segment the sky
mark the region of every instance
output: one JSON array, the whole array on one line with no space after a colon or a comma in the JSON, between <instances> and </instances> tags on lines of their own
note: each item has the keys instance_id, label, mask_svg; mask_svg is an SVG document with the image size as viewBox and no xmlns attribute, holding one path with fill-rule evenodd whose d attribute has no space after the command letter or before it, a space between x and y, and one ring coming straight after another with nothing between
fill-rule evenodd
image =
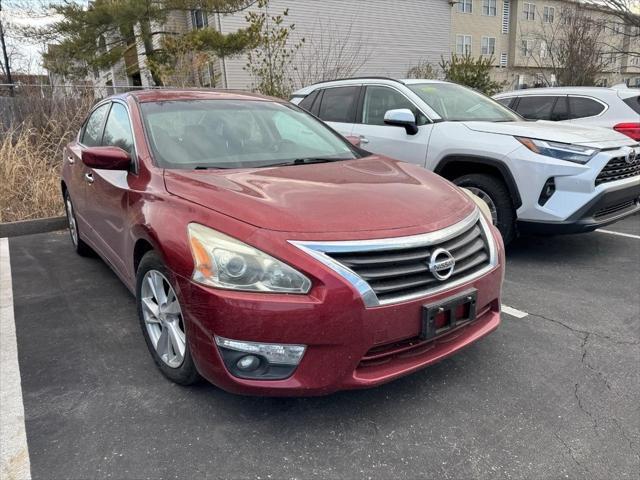
<instances>
[{"instance_id":1,"label":"sky","mask_svg":"<svg viewBox=\"0 0 640 480\"><path fill-rule=\"evenodd\" d=\"M46 47L30 39L18 37L15 33L15 28L26 25L35 26L41 26L54 21L55 16L37 15L29 12L29 7L36 8L43 4L40 0L18 0L12 1L3 0L1 13L3 25L6 31L5 38L9 52L16 52L15 60L11 62L13 73L45 74L46 73L42 66L42 54Z\"/></svg>"}]
</instances>

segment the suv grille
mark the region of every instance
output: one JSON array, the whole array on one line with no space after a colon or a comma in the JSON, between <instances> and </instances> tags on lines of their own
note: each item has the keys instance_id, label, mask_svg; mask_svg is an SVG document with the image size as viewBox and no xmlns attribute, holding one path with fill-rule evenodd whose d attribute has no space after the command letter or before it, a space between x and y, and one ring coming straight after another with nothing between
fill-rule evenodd
<instances>
[{"instance_id":1,"label":"suv grille","mask_svg":"<svg viewBox=\"0 0 640 480\"><path fill-rule=\"evenodd\" d=\"M594 218L598 219L616 214L634 208L639 200L633 199L600 209L594 214Z\"/></svg>"},{"instance_id":2,"label":"suv grille","mask_svg":"<svg viewBox=\"0 0 640 480\"><path fill-rule=\"evenodd\" d=\"M364 295L361 283L365 282L367 292L376 298L374 304L364 300L368 306L391 303L419 297L469 280L484 273L495 264L495 249L488 239L485 221L476 211L472 216L461 222L440 232L396 239L349 242L330 242L314 244L306 244L302 242L294 242L307 251L314 250L312 254L349 280ZM430 256L437 249L444 249L449 252L455 261L452 273L446 280L438 280L429 269Z\"/></svg>"},{"instance_id":3,"label":"suv grille","mask_svg":"<svg viewBox=\"0 0 640 480\"><path fill-rule=\"evenodd\" d=\"M615 181L640 175L640 159L636 159L636 161L632 163L627 163L624 157L616 157L611 159L598 175L595 182L596 186L603 183Z\"/></svg>"}]
</instances>

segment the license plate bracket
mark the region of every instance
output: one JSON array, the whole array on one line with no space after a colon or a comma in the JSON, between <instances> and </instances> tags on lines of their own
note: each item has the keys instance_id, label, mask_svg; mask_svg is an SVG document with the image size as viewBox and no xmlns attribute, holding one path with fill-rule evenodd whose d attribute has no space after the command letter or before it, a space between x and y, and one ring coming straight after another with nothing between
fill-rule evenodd
<instances>
[{"instance_id":1,"label":"license plate bracket","mask_svg":"<svg viewBox=\"0 0 640 480\"><path fill-rule=\"evenodd\" d=\"M424 305L422 307L422 325L420 338L426 340L434 338L465 324L473 321L476 317L477 289L470 289L458 295L446 299L442 301Z\"/></svg>"}]
</instances>

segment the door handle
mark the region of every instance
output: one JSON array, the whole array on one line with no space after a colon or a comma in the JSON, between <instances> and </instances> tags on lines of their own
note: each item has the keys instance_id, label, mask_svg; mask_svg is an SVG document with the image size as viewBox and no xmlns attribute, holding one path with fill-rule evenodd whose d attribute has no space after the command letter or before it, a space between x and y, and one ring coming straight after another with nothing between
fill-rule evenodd
<instances>
[{"instance_id":1,"label":"door handle","mask_svg":"<svg viewBox=\"0 0 640 480\"><path fill-rule=\"evenodd\" d=\"M369 142L369 141L365 136L361 135L359 137L361 145L362 144L368 144Z\"/></svg>"},{"instance_id":2,"label":"door handle","mask_svg":"<svg viewBox=\"0 0 640 480\"><path fill-rule=\"evenodd\" d=\"M68 156L67 159L68 163L71 165L75 164L75 160L72 156Z\"/></svg>"},{"instance_id":3,"label":"door handle","mask_svg":"<svg viewBox=\"0 0 640 480\"><path fill-rule=\"evenodd\" d=\"M85 173L84 177L87 182L91 184L94 182L94 178L92 174L93 173Z\"/></svg>"}]
</instances>

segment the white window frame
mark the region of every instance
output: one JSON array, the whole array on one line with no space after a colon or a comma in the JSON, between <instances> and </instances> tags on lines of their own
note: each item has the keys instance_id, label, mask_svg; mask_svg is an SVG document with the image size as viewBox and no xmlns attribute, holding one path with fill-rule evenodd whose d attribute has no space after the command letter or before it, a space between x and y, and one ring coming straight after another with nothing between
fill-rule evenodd
<instances>
[{"instance_id":1,"label":"white window frame","mask_svg":"<svg viewBox=\"0 0 640 480\"><path fill-rule=\"evenodd\" d=\"M496 41L496 37L482 36L481 39L481 54L484 55L491 56L495 55Z\"/></svg>"},{"instance_id":2,"label":"white window frame","mask_svg":"<svg viewBox=\"0 0 640 480\"><path fill-rule=\"evenodd\" d=\"M472 35L462 34L456 34L456 55L463 55L472 53ZM457 47L461 47L460 49Z\"/></svg>"},{"instance_id":3,"label":"white window frame","mask_svg":"<svg viewBox=\"0 0 640 480\"><path fill-rule=\"evenodd\" d=\"M536 8L535 3L525 2L523 5L523 9L524 19L528 21L534 21L535 19L535 10Z\"/></svg>"},{"instance_id":4,"label":"white window frame","mask_svg":"<svg viewBox=\"0 0 640 480\"><path fill-rule=\"evenodd\" d=\"M497 0L482 0L482 15L487 16L497 16Z\"/></svg>"},{"instance_id":5,"label":"white window frame","mask_svg":"<svg viewBox=\"0 0 640 480\"><path fill-rule=\"evenodd\" d=\"M461 13L465 13L472 14L473 12L473 0L458 0L458 12Z\"/></svg>"},{"instance_id":6,"label":"white window frame","mask_svg":"<svg viewBox=\"0 0 640 480\"><path fill-rule=\"evenodd\" d=\"M547 40L541 40L540 45L540 58L543 59L547 58L548 50L548 45L546 41Z\"/></svg>"},{"instance_id":7,"label":"white window frame","mask_svg":"<svg viewBox=\"0 0 640 480\"><path fill-rule=\"evenodd\" d=\"M521 42L521 52L524 57L528 57L532 56L534 45L534 41L531 39L522 39Z\"/></svg>"},{"instance_id":8,"label":"white window frame","mask_svg":"<svg viewBox=\"0 0 640 480\"><path fill-rule=\"evenodd\" d=\"M191 14L192 30L198 30L203 29L208 27L208 15L206 11L202 9L191 9ZM197 26L197 18L199 14L202 19L202 26Z\"/></svg>"},{"instance_id":9,"label":"white window frame","mask_svg":"<svg viewBox=\"0 0 640 480\"><path fill-rule=\"evenodd\" d=\"M543 23L547 23L551 24L554 23L555 17L555 7L545 6L544 5L543 12Z\"/></svg>"}]
</instances>

